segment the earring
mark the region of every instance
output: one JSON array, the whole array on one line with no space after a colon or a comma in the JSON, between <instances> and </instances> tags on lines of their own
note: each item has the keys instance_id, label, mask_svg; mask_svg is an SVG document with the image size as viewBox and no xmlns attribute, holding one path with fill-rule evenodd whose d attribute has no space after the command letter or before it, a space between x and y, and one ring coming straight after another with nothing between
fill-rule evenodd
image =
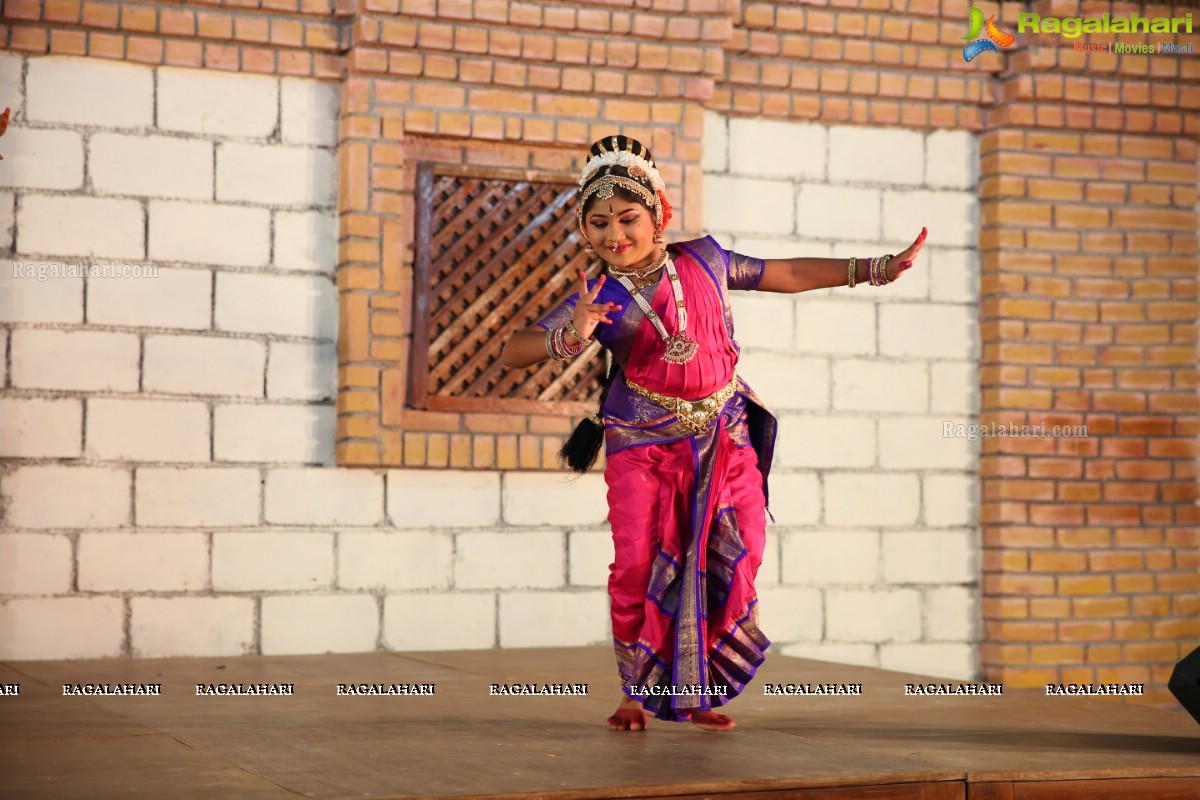
<instances>
[{"instance_id":1,"label":"earring","mask_svg":"<svg viewBox=\"0 0 1200 800\"><path fill-rule=\"evenodd\" d=\"M586 253L591 254L595 254L594 250L590 243L585 241L583 248Z\"/></svg>"},{"instance_id":2,"label":"earring","mask_svg":"<svg viewBox=\"0 0 1200 800\"><path fill-rule=\"evenodd\" d=\"M653 239L654 243L663 243L664 241L662 229L656 230L655 238Z\"/></svg>"}]
</instances>

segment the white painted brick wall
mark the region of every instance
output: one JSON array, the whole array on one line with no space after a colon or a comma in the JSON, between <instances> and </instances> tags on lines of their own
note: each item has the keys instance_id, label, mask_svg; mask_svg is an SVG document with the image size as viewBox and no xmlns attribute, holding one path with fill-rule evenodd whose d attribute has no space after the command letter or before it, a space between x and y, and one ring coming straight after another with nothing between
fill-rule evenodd
<instances>
[{"instance_id":1,"label":"white painted brick wall","mask_svg":"<svg viewBox=\"0 0 1200 800\"><path fill-rule=\"evenodd\" d=\"M7 527L13 529L103 528L122 527L130 523L131 476L129 470L113 466L29 465L15 468L0 477L0 495L7 504L4 520Z\"/></svg>"},{"instance_id":2,"label":"white painted brick wall","mask_svg":"<svg viewBox=\"0 0 1200 800\"><path fill-rule=\"evenodd\" d=\"M102 461L202 462L209 459L209 409L202 402L101 398L90 398L87 403L87 455L90 459Z\"/></svg>"},{"instance_id":3,"label":"white painted brick wall","mask_svg":"<svg viewBox=\"0 0 1200 800\"><path fill-rule=\"evenodd\" d=\"M39 280L35 277L17 277L16 267L23 271L36 269L29 264L48 263L42 259L23 257L15 259L0 259L0 322L57 323L79 323L83 321L83 279L78 277Z\"/></svg>"},{"instance_id":4,"label":"white painted brick wall","mask_svg":"<svg viewBox=\"0 0 1200 800\"><path fill-rule=\"evenodd\" d=\"M933 527L978 525L978 505L979 485L977 477L973 475L936 474L923 477L924 524Z\"/></svg>"},{"instance_id":5,"label":"white painted brick wall","mask_svg":"<svg viewBox=\"0 0 1200 800\"><path fill-rule=\"evenodd\" d=\"M770 641L792 641L821 639L824 625L823 602L821 592L814 588L773 587L759 587L759 623L761 629Z\"/></svg>"},{"instance_id":6,"label":"white painted brick wall","mask_svg":"<svg viewBox=\"0 0 1200 800\"><path fill-rule=\"evenodd\" d=\"M71 261L79 258L120 259L142 262L145 252L144 229L144 213L141 205L135 200L25 194L20 202L17 217L19 247L25 253L41 256L43 261Z\"/></svg>"},{"instance_id":7,"label":"white painted brick wall","mask_svg":"<svg viewBox=\"0 0 1200 800\"><path fill-rule=\"evenodd\" d=\"M790 297L765 293L736 291L729 293L734 316L734 337L744 351L750 349L791 350L794 333L794 302Z\"/></svg>"},{"instance_id":8,"label":"white painted brick wall","mask_svg":"<svg viewBox=\"0 0 1200 800\"><path fill-rule=\"evenodd\" d=\"M190 199L213 199L213 145L211 141L165 136L153 136L107 133L97 133L90 138L88 164L93 189L99 194Z\"/></svg>"},{"instance_id":9,"label":"white painted brick wall","mask_svg":"<svg viewBox=\"0 0 1200 800\"><path fill-rule=\"evenodd\" d=\"M927 363L922 361L880 361L844 358L833 361L833 405L835 409L849 411L901 413L928 411L929 399Z\"/></svg>"},{"instance_id":10,"label":"white painted brick wall","mask_svg":"<svg viewBox=\"0 0 1200 800\"><path fill-rule=\"evenodd\" d=\"M138 391L139 375L140 342L135 334L100 331L70 331L46 329L17 329L12 332L12 360L11 375L13 388L75 391L134 392Z\"/></svg>"},{"instance_id":11,"label":"white painted brick wall","mask_svg":"<svg viewBox=\"0 0 1200 800\"><path fill-rule=\"evenodd\" d=\"M794 226L795 190L787 181L714 175L706 177L704 190L705 218L720 220L719 230L735 233L786 234L792 232Z\"/></svg>"},{"instance_id":12,"label":"white painted brick wall","mask_svg":"<svg viewBox=\"0 0 1200 800\"><path fill-rule=\"evenodd\" d=\"M281 134L282 141L289 144L301 144L332 147L337 145L337 122L339 114L340 93L338 84L308 80L292 77L283 77L280 82Z\"/></svg>"},{"instance_id":13,"label":"white painted brick wall","mask_svg":"<svg viewBox=\"0 0 1200 800\"><path fill-rule=\"evenodd\" d=\"M242 462L324 464L332 464L336 416L335 409L327 406L275 405L218 405L213 412L213 448L215 460L225 462Z\"/></svg>"},{"instance_id":14,"label":"white painted brick wall","mask_svg":"<svg viewBox=\"0 0 1200 800\"><path fill-rule=\"evenodd\" d=\"M289 531L222 532L214 533L212 539L212 584L215 591L258 592L320 589L331 587L334 574L334 534L324 532Z\"/></svg>"},{"instance_id":15,"label":"white painted brick wall","mask_svg":"<svg viewBox=\"0 0 1200 800\"><path fill-rule=\"evenodd\" d=\"M84 172L84 149L82 135L75 131L48 129L34 129L11 125L4 134L3 163L0 178L5 186L29 189L78 190L83 186Z\"/></svg>"},{"instance_id":16,"label":"white painted brick wall","mask_svg":"<svg viewBox=\"0 0 1200 800\"><path fill-rule=\"evenodd\" d=\"M207 135L264 139L269 137L278 129L279 83L276 78L249 74L163 67L158 70L157 125L160 129Z\"/></svg>"},{"instance_id":17,"label":"white painted brick wall","mask_svg":"<svg viewBox=\"0 0 1200 800\"><path fill-rule=\"evenodd\" d=\"M286 147L275 145L225 143L217 148L216 198L223 202L245 202L268 205L311 207L331 207L336 194L336 164L332 152L305 147Z\"/></svg>"},{"instance_id":18,"label":"white painted brick wall","mask_svg":"<svg viewBox=\"0 0 1200 800\"><path fill-rule=\"evenodd\" d=\"M274 218L273 263L280 270L299 270L332 274L336 268L337 256L337 221L333 214L323 211L277 211Z\"/></svg>"},{"instance_id":19,"label":"white painted brick wall","mask_svg":"<svg viewBox=\"0 0 1200 800\"><path fill-rule=\"evenodd\" d=\"M421 531L342 531L338 533L337 584L339 589L400 591L433 589L444 590L450 587L452 573L453 541L449 533Z\"/></svg>"},{"instance_id":20,"label":"white painted brick wall","mask_svg":"<svg viewBox=\"0 0 1200 800\"><path fill-rule=\"evenodd\" d=\"M829 132L829 177L831 181L878 185L922 185L925 173L925 135L919 132L885 128L850 126L833 126Z\"/></svg>"},{"instance_id":21,"label":"white painted brick wall","mask_svg":"<svg viewBox=\"0 0 1200 800\"><path fill-rule=\"evenodd\" d=\"M336 339L338 309L336 287L326 277L236 273L222 272L217 275L216 286L215 321L218 330L329 339Z\"/></svg>"},{"instance_id":22,"label":"white painted brick wall","mask_svg":"<svg viewBox=\"0 0 1200 800\"><path fill-rule=\"evenodd\" d=\"M704 130L702 167L705 173L720 173L727 172L729 168L729 121L723 116L707 109L704 113Z\"/></svg>"},{"instance_id":23,"label":"white painted brick wall","mask_svg":"<svg viewBox=\"0 0 1200 800\"><path fill-rule=\"evenodd\" d=\"M235 205L158 200L149 202L149 256L158 261L172 261L240 267L259 267L267 265L270 259L270 214L269 209Z\"/></svg>"},{"instance_id":24,"label":"white painted brick wall","mask_svg":"<svg viewBox=\"0 0 1200 800\"><path fill-rule=\"evenodd\" d=\"M377 600L371 595L307 595L303 596L269 596L262 599L262 651L264 655L365 652L375 650L379 636L379 610Z\"/></svg>"},{"instance_id":25,"label":"white painted brick wall","mask_svg":"<svg viewBox=\"0 0 1200 800\"><path fill-rule=\"evenodd\" d=\"M384 605L384 645L387 649L399 651L428 651L481 649L497 647L497 601L494 593L469 593L397 594L387 596Z\"/></svg>"},{"instance_id":26,"label":"white painted brick wall","mask_svg":"<svg viewBox=\"0 0 1200 800\"><path fill-rule=\"evenodd\" d=\"M14 227L16 211L16 194L12 192L0 192L0 250L10 250L13 246Z\"/></svg>"},{"instance_id":27,"label":"white painted brick wall","mask_svg":"<svg viewBox=\"0 0 1200 800\"><path fill-rule=\"evenodd\" d=\"M499 646L506 647L581 646L611 643L611 631L608 594L601 590L567 592L526 592L516 591L499 594Z\"/></svg>"},{"instance_id":28,"label":"white painted brick wall","mask_svg":"<svg viewBox=\"0 0 1200 800\"><path fill-rule=\"evenodd\" d=\"M964 190L973 190L977 186L979 166L979 151L976 138L966 131L955 131L944 130L932 132L925 137L925 182L927 186Z\"/></svg>"},{"instance_id":29,"label":"white painted brick wall","mask_svg":"<svg viewBox=\"0 0 1200 800\"><path fill-rule=\"evenodd\" d=\"M153 125L154 94L153 71L140 66L106 60L53 56L28 58L25 85L26 93L25 116L28 121L114 128L145 128Z\"/></svg>"},{"instance_id":30,"label":"white painted brick wall","mask_svg":"<svg viewBox=\"0 0 1200 800\"><path fill-rule=\"evenodd\" d=\"M268 524L326 525L352 526L380 524L384 518L385 497L383 473L363 470L315 469L273 469L267 472L265 487L265 519Z\"/></svg>"},{"instance_id":31,"label":"white painted brick wall","mask_svg":"<svg viewBox=\"0 0 1200 800\"><path fill-rule=\"evenodd\" d=\"M918 263L922 264L921 272L929 273L930 300L942 302L964 303L973 308L979 293L979 252L973 249L936 246L923 247ZM918 273L915 266L911 274Z\"/></svg>"},{"instance_id":32,"label":"white painted brick wall","mask_svg":"<svg viewBox=\"0 0 1200 800\"><path fill-rule=\"evenodd\" d=\"M11 108L14 115L23 109L24 103L23 73L25 60L21 55L13 53L0 53L0 96L5 97L5 103Z\"/></svg>"},{"instance_id":33,"label":"white painted brick wall","mask_svg":"<svg viewBox=\"0 0 1200 800\"><path fill-rule=\"evenodd\" d=\"M553 525L590 527L604 524L607 519L607 489L602 474L590 473L581 476L564 477L564 473L518 472L503 473L502 505L504 522L516 526Z\"/></svg>"},{"instance_id":34,"label":"white painted brick wall","mask_svg":"<svg viewBox=\"0 0 1200 800\"><path fill-rule=\"evenodd\" d=\"M920 496L918 476L914 475L874 472L830 473L825 476L825 523L832 526L897 525L911 525L917 521Z\"/></svg>"},{"instance_id":35,"label":"white painted brick wall","mask_svg":"<svg viewBox=\"0 0 1200 800\"><path fill-rule=\"evenodd\" d=\"M748 352L739 361L738 371L772 411L828 409L829 405L830 389L829 361L825 358L803 357L771 352Z\"/></svg>"},{"instance_id":36,"label":"white painted brick wall","mask_svg":"<svg viewBox=\"0 0 1200 800\"><path fill-rule=\"evenodd\" d=\"M124 636L122 599L114 597L60 597L16 598L0 605L0 660L36 660L98 658L112 658L120 655Z\"/></svg>"},{"instance_id":37,"label":"white painted brick wall","mask_svg":"<svg viewBox=\"0 0 1200 800\"><path fill-rule=\"evenodd\" d=\"M952 680L974 680L978 673L977 656L974 646L964 643L911 643L907 644L881 644L880 649L880 667L884 669Z\"/></svg>"},{"instance_id":38,"label":"white painted brick wall","mask_svg":"<svg viewBox=\"0 0 1200 800\"><path fill-rule=\"evenodd\" d=\"M82 453L82 401L75 399L63 399L0 397L0 458L78 458Z\"/></svg>"},{"instance_id":39,"label":"white painted brick wall","mask_svg":"<svg viewBox=\"0 0 1200 800\"><path fill-rule=\"evenodd\" d=\"M553 588L565 584L566 556L563 533L555 531L522 531L506 530L501 532L464 532L455 536L454 587L461 589L498 589Z\"/></svg>"},{"instance_id":40,"label":"white painted brick wall","mask_svg":"<svg viewBox=\"0 0 1200 800\"><path fill-rule=\"evenodd\" d=\"M826 185L822 184L805 184L801 187L796 207L796 231L802 236L850 239L878 238L880 232L880 193L878 189ZM846 256L859 254L854 252L846 252Z\"/></svg>"},{"instance_id":41,"label":"white painted brick wall","mask_svg":"<svg viewBox=\"0 0 1200 800\"><path fill-rule=\"evenodd\" d=\"M271 342L269 348L266 389L267 397L273 400L297 400L320 401L334 398L337 390L337 352L334 343L315 343Z\"/></svg>"},{"instance_id":42,"label":"white painted brick wall","mask_svg":"<svg viewBox=\"0 0 1200 800\"><path fill-rule=\"evenodd\" d=\"M885 581L898 584L927 583L965 583L972 580L978 571L978 548L970 531L890 531L883 534L883 570Z\"/></svg>"},{"instance_id":43,"label":"white painted brick wall","mask_svg":"<svg viewBox=\"0 0 1200 800\"><path fill-rule=\"evenodd\" d=\"M70 591L72 578L72 545L67 536L52 534L36 534L6 533L0 535L0 595L41 595L64 594Z\"/></svg>"},{"instance_id":44,"label":"white painted brick wall","mask_svg":"<svg viewBox=\"0 0 1200 800\"><path fill-rule=\"evenodd\" d=\"M234 596L186 597L135 597L131 599L130 639L131 653L134 657L168 657L242 655L252 653L255 645L255 599Z\"/></svg>"},{"instance_id":45,"label":"white painted brick wall","mask_svg":"<svg viewBox=\"0 0 1200 800\"><path fill-rule=\"evenodd\" d=\"M944 246L976 247L978 239L978 201L973 193L961 192L917 190L913 191L896 191L886 190L883 194L883 238L897 241L910 242L923 226L928 227L928 243Z\"/></svg>"},{"instance_id":46,"label":"white painted brick wall","mask_svg":"<svg viewBox=\"0 0 1200 800\"><path fill-rule=\"evenodd\" d=\"M815 474L779 471L770 475L770 510L778 524L785 526L812 524L818 522L821 516L822 498L819 480Z\"/></svg>"},{"instance_id":47,"label":"white painted brick wall","mask_svg":"<svg viewBox=\"0 0 1200 800\"><path fill-rule=\"evenodd\" d=\"M837 416L785 414L780 416L780 429L777 437L776 462L781 467L802 467L819 468L842 467L873 467L877 460L876 421L868 416Z\"/></svg>"},{"instance_id":48,"label":"white painted brick wall","mask_svg":"<svg viewBox=\"0 0 1200 800\"><path fill-rule=\"evenodd\" d=\"M979 353L976 344L978 327L974 311L965 306L927 303L907 303L902 305L882 306L879 310L880 349L882 354L901 357L910 356L938 359L975 359Z\"/></svg>"},{"instance_id":49,"label":"white painted brick wall","mask_svg":"<svg viewBox=\"0 0 1200 800\"><path fill-rule=\"evenodd\" d=\"M943 427L941 418L923 416L908 418L887 418L879 420L879 446L880 466L886 469L970 469L977 459L977 445L965 438L943 437Z\"/></svg>"},{"instance_id":50,"label":"white painted brick wall","mask_svg":"<svg viewBox=\"0 0 1200 800\"><path fill-rule=\"evenodd\" d=\"M500 520L501 476L495 473L447 470L392 470L386 473L387 497L386 501L388 521L397 528L463 528L496 526Z\"/></svg>"},{"instance_id":51,"label":"white painted brick wall","mask_svg":"<svg viewBox=\"0 0 1200 800\"><path fill-rule=\"evenodd\" d=\"M144 388L148 391L176 394L209 395L258 398L263 396L267 347L261 341L203 336L186 336L152 335L146 337L142 369Z\"/></svg>"},{"instance_id":52,"label":"white painted brick wall","mask_svg":"<svg viewBox=\"0 0 1200 800\"><path fill-rule=\"evenodd\" d=\"M733 118L729 122L729 148L730 172L736 175L817 179L824 177L826 169L826 155L828 138L825 127L819 125L760 119Z\"/></svg>"},{"instance_id":53,"label":"white painted brick wall","mask_svg":"<svg viewBox=\"0 0 1200 800\"><path fill-rule=\"evenodd\" d=\"M801 352L873 355L876 350L876 308L874 304L828 300L809 300L801 299L796 301L796 337L795 348Z\"/></svg>"},{"instance_id":54,"label":"white painted brick wall","mask_svg":"<svg viewBox=\"0 0 1200 800\"><path fill-rule=\"evenodd\" d=\"M979 635L979 589L962 586L944 586L927 589L925 600L927 637L935 641L975 641Z\"/></svg>"},{"instance_id":55,"label":"white painted brick wall","mask_svg":"<svg viewBox=\"0 0 1200 800\"><path fill-rule=\"evenodd\" d=\"M917 641L921 633L920 594L914 589L830 589L825 595L827 618L826 634L828 638L844 641L876 643Z\"/></svg>"},{"instance_id":56,"label":"white painted brick wall","mask_svg":"<svg viewBox=\"0 0 1200 800\"><path fill-rule=\"evenodd\" d=\"M978 369L975 362L971 361L962 362L940 362L931 364L931 386L930 411L967 416L974 416L978 414L980 398L979 391Z\"/></svg>"},{"instance_id":57,"label":"white painted brick wall","mask_svg":"<svg viewBox=\"0 0 1200 800\"><path fill-rule=\"evenodd\" d=\"M215 528L257 525L260 521L261 477L259 470L239 467L178 468L170 467L139 467L136 472L136 523L142 527L168 527Z\"/></svg>"},{"instance_id":58,"label":"white painted brick wall","mask_svg":"<svg viewBox=\"0 0 1200 800\"><path fill-rule=\"evenodd\" d=\"M135 533L85 533L80 535L78 546L78 583L80 591L91 592L192 592L205 590L208 580L208 550L207 537L200 533L139 532Z\"/></svg>"},{"instance_id":59,"label":"white painted brick wall","mask_svg":"<svg viewBox=\"0 0 1200 800\"><path fill-rule=\"evenodd\" d=\"M593 530L571 531L567 537L568 559L568 584L572 586L599 587L606 589L610 573L610 568L615 556L611 528Z\"/></svg>"},{"instance_id":60,"label":"white painted brick wall","mask_svg":"<svg viewBox=\"0 0 1200 800\"><path fill-rule=\"evenodd\" d=\"M786 584L875 584L880 576L881 553L879 532L867 530L809 530L783 534L783 579Z\"/></svg>"},{"instance_id":61,"label":"white painted brick wall","mask_svg":"<svg viewBox=\"0 0 1200 800\"><path fill-rule=\"evenodd\" d=\"M208 270L159 267L156 277L111 279L89 281L87 302L89 323L103 325L118 325L193 330L202 330L210 327L211 313L212 274Z\"/></svg>"}]
</instances>

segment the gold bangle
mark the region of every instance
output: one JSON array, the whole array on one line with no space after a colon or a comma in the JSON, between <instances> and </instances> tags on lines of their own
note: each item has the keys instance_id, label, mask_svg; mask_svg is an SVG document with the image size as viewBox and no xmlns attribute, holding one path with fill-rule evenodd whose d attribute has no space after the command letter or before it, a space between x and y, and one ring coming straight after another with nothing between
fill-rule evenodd
<instances>
[{"instance_id":1,"label":"gold bangle","mask_svg":"<svg viewBox=\"0 0 1200 800\"><path fill-rule=\"evenodd\" d=\"M566 329L580 344L587 345L591 343L592 339L585 339L574 325L572 320L568 320L566 324Z\"/></svg>"},{"instance_id":2,"label":"gold bangle","mask_svg":"<svg viewBox=\"0 0 1200 800\"><path fill-rule=\"evenodd\" d=\"M849 288L854 288L856 284L856 257L850 256L848 264L848 284Z\"/></svg>"}]
</instances>

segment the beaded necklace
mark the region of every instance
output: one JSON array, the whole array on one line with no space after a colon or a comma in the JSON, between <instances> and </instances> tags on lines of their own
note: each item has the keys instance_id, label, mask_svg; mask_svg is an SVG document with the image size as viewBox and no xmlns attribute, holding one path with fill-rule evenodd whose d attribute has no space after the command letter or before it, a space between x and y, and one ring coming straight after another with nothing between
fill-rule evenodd
<instances>
[{"instance_id":1,"label":"beaded necklace","mask_svg":"<svg viewBox=\"0 0 1200 800\"><path fill-rule=\"evenodd\" d=\"M677 310L678 330L673 336L668 334L662 321L627 276L617 274L617 280L623 285L638 304L654 326L666 345L662 358L669 363L686 364L693 358L698 348L698 343L686 336L687 314L679 277L671 258L667 256L665 260L666 271L670 280Z\"/></svg>"}]
</instances>

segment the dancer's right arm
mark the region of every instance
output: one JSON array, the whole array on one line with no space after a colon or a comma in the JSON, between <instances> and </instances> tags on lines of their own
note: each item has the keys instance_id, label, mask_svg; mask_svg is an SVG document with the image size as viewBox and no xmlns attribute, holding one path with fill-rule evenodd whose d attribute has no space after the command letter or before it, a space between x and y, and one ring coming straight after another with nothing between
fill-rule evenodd
<instances>
[{"instance_id":1,"label":"dancer's right arm","mask_svg":"<svg viewBox=\"0 0 1200 800\"><path fill-rule=\"evenodd\" d=\"M602 274L592 289L588 289L585 273L580 272L581 285L580 298L574 309L573 324L585 338L591 339L596 328L600 323L611 324L612 320L606 318L608 313L621 310L621 306L613 303L594 303L607 277ZM515 332L505 344L501 360L504 365L513 368L525 368L549 358L546 346L546 329L536 326Z\"/></svg>"}]
</instances>

